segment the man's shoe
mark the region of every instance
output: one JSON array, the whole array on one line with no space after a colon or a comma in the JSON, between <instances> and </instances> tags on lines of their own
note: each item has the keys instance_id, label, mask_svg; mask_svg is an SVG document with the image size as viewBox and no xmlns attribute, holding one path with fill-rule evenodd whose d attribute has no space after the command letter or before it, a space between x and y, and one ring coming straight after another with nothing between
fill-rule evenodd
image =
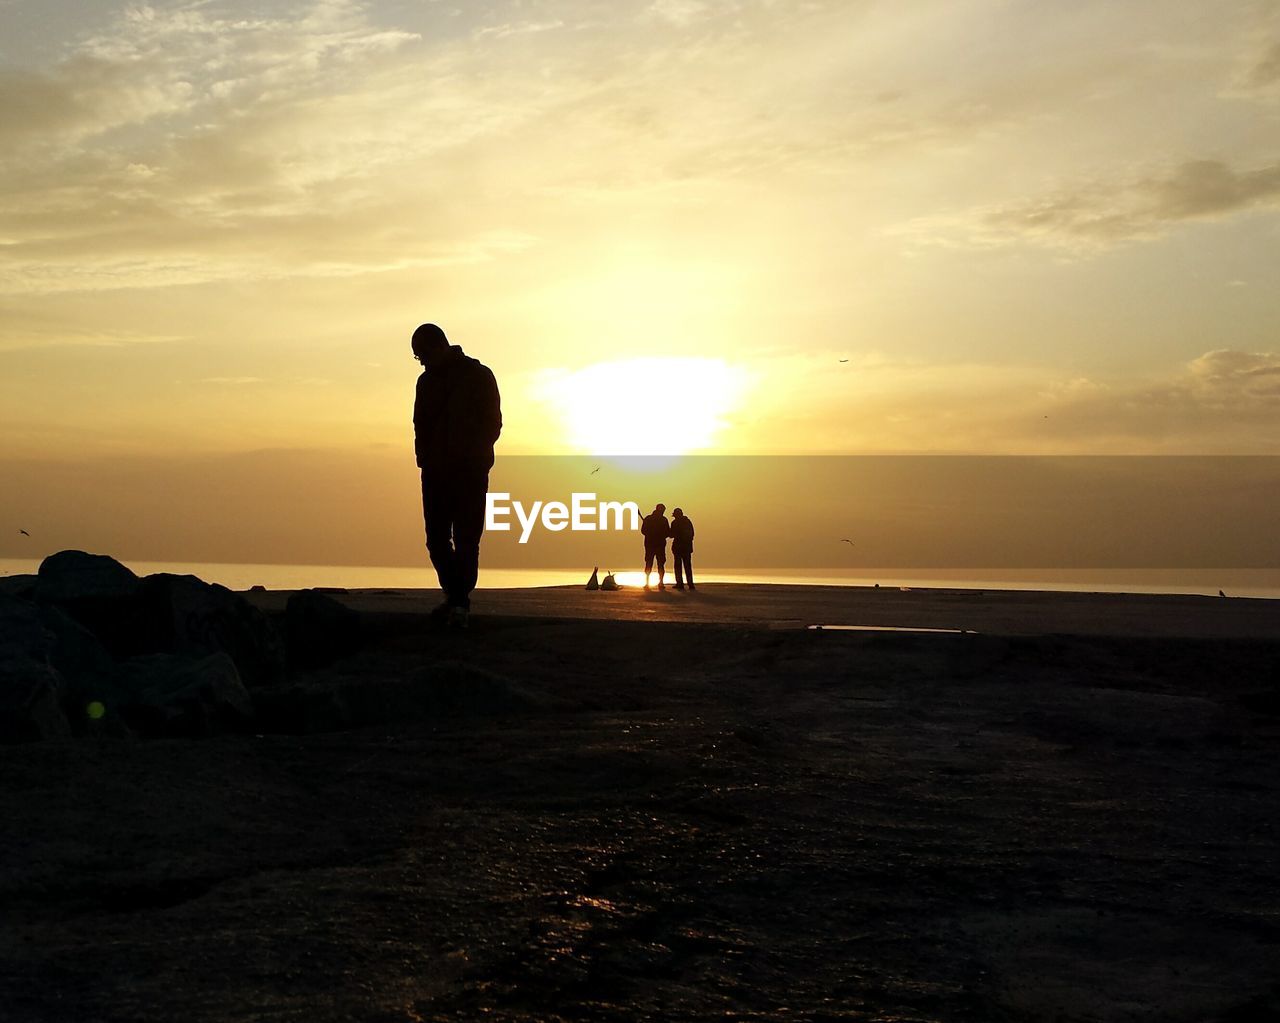
<instances>
[{"instance_id":1,"label":"man's shoe","mask_svg":"<svg viewBox=\"0 0 1280 1023\"><path fill-rule=\"evenodd\" d=\"M444 623L449 619L451 612L455 609L447 599L440 604L429 612L428 616L431 621L437 623Z\"/></svg>"},{"instance_id":2,"label":"man's shoe","mask_svg":"<svg viewBox=\"0 0 1280 1023\"><path fill-rule=\"evenodd\" d=\"M449 627L455 629L465 629L469 627L469 621L470 613L468 609L460 607L453 607L450 612L448 620Z\"/></svg>"},{"instance_id":3,"label":"man's shoe","mask_svg":"<svg viewBox=\"0 0 1280 1023\"><path fill-rule=\"evenodd\" d=\"M665 588L665 584L660 582L658 585L658 590L661 591L665 591L666 587Z\"/></svg>"},{"instance_id":4,"label":"man's shoe","mask_svg":"<svg viewBox=\"0 0 1280 1023\"><path fill-rule=\"evenodd\" d=\"M691 590L696 590L696 587L691 581L688 585L688 589Z\"/></svg>"},{"instance_id":5,"label":"man's shoe","mask_svg":"<svg viewBox=\"0 0 1280 1023\"><path fill-rule=\"evenodd\" d=\"M684 591L685 587L682 583L678 583L674 585L674 590Z\"/></svg>"}]
</instances>

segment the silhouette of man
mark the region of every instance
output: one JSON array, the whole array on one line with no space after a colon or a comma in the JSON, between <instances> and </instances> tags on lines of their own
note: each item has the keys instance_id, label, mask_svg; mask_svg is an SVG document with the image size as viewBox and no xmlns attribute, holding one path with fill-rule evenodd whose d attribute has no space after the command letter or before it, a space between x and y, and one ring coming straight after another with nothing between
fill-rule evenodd
<instances>
[{"instance_id":1,"label":"silhouette of man","mask_svg":"<svg viewBox=\"0 0 1280 1023\"><path fill-rule=\"evenodd\" d=\"M691 556L693 549L694 526L691 520L683 512L682 508L676 508L673 512L670 528L670 533L672 538L671 551L674 559L675 589L682 591L685 587L683 579L687 579L689 590L696 590L691 565Z\"/></svg>"},{"instance_id":2,"label":"silhouette of man","mask_svg":"<svg viewBox=\"0 0 1280 1023\"><path fill-rule=\"evenodd\" d=\"M478 577L479 546L484 526L489 472L494 462L494 447L502 428L500 397L495 377L489 369L455 345L450 345L443 330L435 324L422 324L412 335L411 350L424 369L417 381L413 418L416 456L421 476L426 545L444 594L444 602L431 613L433 618L464 629L469 623L470 596Z\"/></svg>"},{"instance_id":3,"label":"silhouette of man","mask_svg":"<svg viewBox=\"0 0 1280 1023\"><path fill-rule=\"evenodd\" d=\"M664 514L666 505L659 503L651 514L645 517L641 525L641 532L644 539L645 563L645 590L650 589L650 574L656 560L659 580L658 589L665 590L664 580L666 557L666 541L670 533L670 526Z\"/></svg>"}]
</instances>

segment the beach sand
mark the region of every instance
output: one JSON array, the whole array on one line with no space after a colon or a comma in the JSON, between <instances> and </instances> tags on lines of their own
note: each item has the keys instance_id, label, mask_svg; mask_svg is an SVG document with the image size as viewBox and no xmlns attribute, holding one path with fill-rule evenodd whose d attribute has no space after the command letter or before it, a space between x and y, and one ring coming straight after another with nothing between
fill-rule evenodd
<instances>
[{"instance_id":1,"label":"beach sand","mask_svg":"<svg viewBox=\"0 0 1280 1023\"><path fill-rule=\"evenodd\" d=\"M1059 591L776 585L722 583L705 585L694 591L648 591L630 587L614 592L589 592L580 586L480 590L473 600L478 613L507 617L524 616L595 620L741 624L784 629L817 624L971 630L990 635L1042 635L1058 633L1085 636L1280 639L1280 600L1189 595L1096 593ZM351 590L340 595L349 606L375 613L414 613L440 602L438 590ZM248 597L266 610L282 610L289 593L250 593Z\"/></svg>"},{"instance_id":2,"label":"beach sand","mask_svg":"<svg viewBox=\"0 0 1280 1023\"><path fill-rule=\"evenodd\" d=\"M464 634L429 629L430 594L364 591L337 596L364 614L366 645L358 654L290 681L292 689L366 697L362 729L326 732L326 717L276 715L273 732L184 741L47 743L0 748L0 1016L9 1021L452 1020L1263 1020L1280 1014L1280 687L1280 614L1273 602L1214 598L729 586L682 594L496 591L477 594L474 627ZM864 633L806 629L814 623L974 630L977 634ZM283 608L284 594L251 595L266 610Z\"/></svg>"}]
</instances>

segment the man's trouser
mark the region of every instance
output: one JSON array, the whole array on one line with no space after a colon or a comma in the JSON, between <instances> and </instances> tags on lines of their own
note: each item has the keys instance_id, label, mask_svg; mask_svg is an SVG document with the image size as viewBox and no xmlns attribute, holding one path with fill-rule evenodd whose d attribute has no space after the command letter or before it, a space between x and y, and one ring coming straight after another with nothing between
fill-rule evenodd
<instances>
[{"instance_id":1,"label":"man's trouser","mask_svg":"<svg viewBox=\"0 0 1280 1023\"><path fill-rule=\"evenodd\" d=\"M665 542L661 548L654 548L646 547L645 552L645 575L647 576L651 573L655 560L657 564L660 578L665 573L666 553Z\"/></svg>"},{"instance_id":2,"label":"man's trouser","mask_svg":"<svg viewBox=\"0 0 1280 1023\"><path fill-rule=\"evenodd\" d=\"M672 553L674 562L674 572L677 587L683 584L686 580L690 585L694 584L691 562L691 553L678 552L673 549Z\"/></svg>"},{"instance_id":3,"label":"man's trouser","mask_svg":"<svg viewBox=\"0 0 1280 1023\"><path fill-rule=\"evenodd\" d=\"M422 470L422 496L427 548L446 599L453 607L470 608L469 595L475 587L478 575L479 547L484 527L488 481L488 468L465 467L447 470Z\"/></svg>"}]
</instances>

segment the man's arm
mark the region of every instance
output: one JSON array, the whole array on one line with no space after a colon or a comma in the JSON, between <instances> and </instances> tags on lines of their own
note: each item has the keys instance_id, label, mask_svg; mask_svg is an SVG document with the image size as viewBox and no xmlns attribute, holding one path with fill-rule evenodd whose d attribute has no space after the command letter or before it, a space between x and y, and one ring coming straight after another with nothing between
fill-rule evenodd
<instances>
[{"instance_id":1,"label":"man's arm","mask_svg":"<svg viewBox=\"0 0 1280 1023\"><path fill-rule=\"evenodd\" d=\"M497 441L501 433L502 425L502 419L500 403L500 395L496 379L492 371L485 367L483 376L481 400L481 416L485 431L485 440L491 445Z\"/></svg>"},{"instance_id":2,"label":"man's arm","mask_svg":"<svg viewBox=\"0 0 1280 1023\"><path fill-rule=\"evenodd\" d=\"M419 468L424 468L424 448L427 433L426 424L428 413L428 405L425 384L426 377L425 372L419 375L416 385L413 413L414 440L416 461Z\"/></svg>"}]
</instances>

